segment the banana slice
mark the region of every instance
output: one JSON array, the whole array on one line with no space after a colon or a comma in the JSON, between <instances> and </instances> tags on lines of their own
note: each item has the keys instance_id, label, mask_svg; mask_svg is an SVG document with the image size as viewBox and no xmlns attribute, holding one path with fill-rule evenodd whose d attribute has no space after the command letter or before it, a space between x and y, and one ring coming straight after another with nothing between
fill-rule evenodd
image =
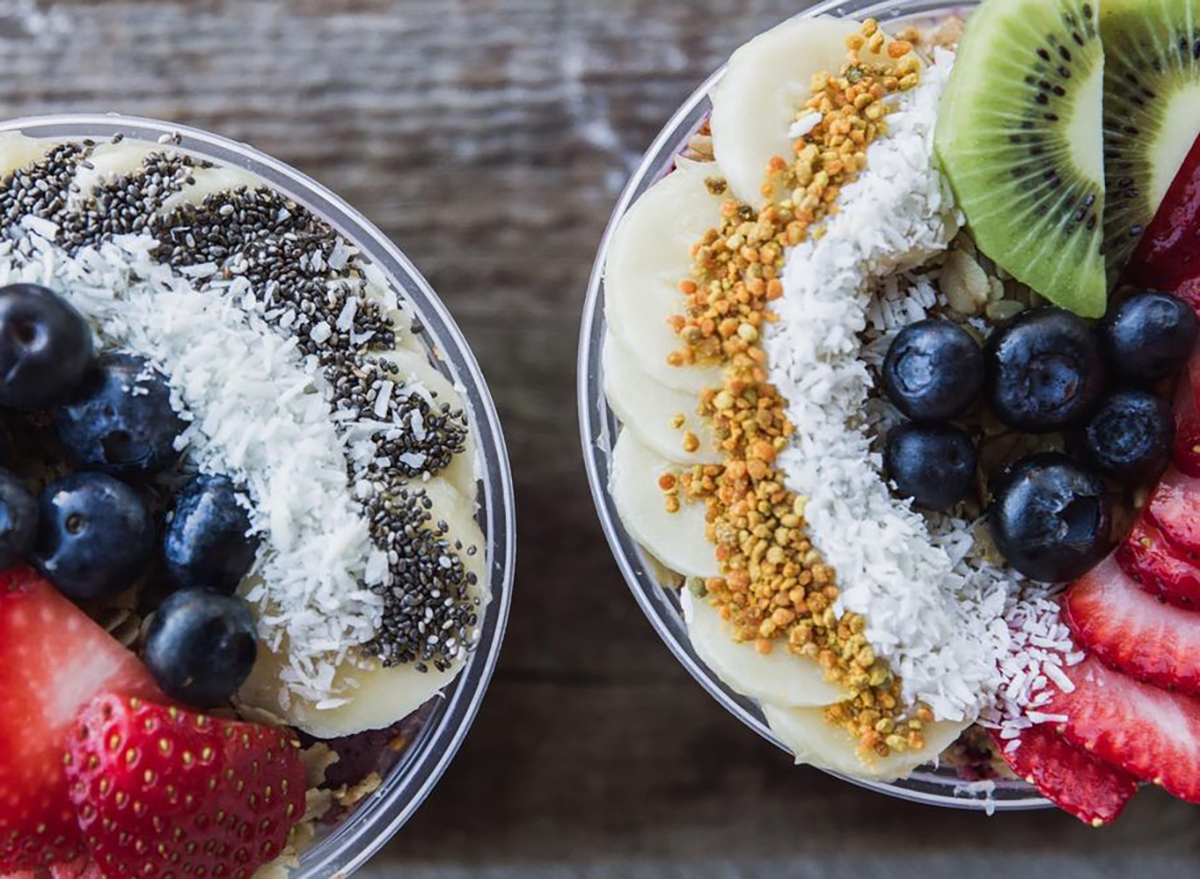
<instances>
[{"instance_id":1,"label":"banana slice","mask_svg":"<svg viewBox=\"0 0 1200 879\"><path fill-rule=\"evenodd\" d=\"M711 193L705 181L710 177L722 177L720 169L712 163L697 163L680 159L678 168L645 192L626 213L612 238L605 267L605 313L609 331L616 334L636 359L644 372L668 387L696 394L721 383L721 370L716 367L672 367L666 359L682 345L667 321L683 311L684 299L678 291L679 282L692 276L691 248L709 230L721 224L720 207L725 197Z\"/></svg>"},{"instance_id":2,"label":"banana slice","mask_svg":"<svg viewBox=\"0 0 1200 879\"><path fill-rule=\"evenodd\" d=\"M87 199L91 198L96 187L130 174L141 168L147 155L157 150L161 151L164 147L131 140L125 140L118 143L101 143L94 147L88 161L91 167L80 165L75 172L74 181L77 187L68 198L68 207L72 210L79 211Z\"/></svg>"},{"instance_id":3,"label":"banana slice","mask_svg":"<svg viewBox=\"0 0 1200 879\"><path fill-rule=\"evenodd\" d=\"M166 215L185 205L198 205L211 195L243 188L254 189L265 185L263 180L250 172L230 166L221 165L209 168L194 167L190 176L196 181L165 199L159 210L160 214Z\"/></svg>"},{"instance_id":4,"label":"banana slice","mask_svg":"<svg viewBox=\"0 0 1200 879\"><path fill-rule=\"evenodd\" d=\"M435 395L435 408L439 408L444 403L448 403L453 411L465 408L463 397L446 376L434 367L424 354L402 349L380 355L400 366L399 378L403 381L417 383L430 393ZM474 430L469 430L464 451L454 457L451 463L440 475L464 496L474 498L477 492L477 478L476 467L478 448Z\"/></svg>"},{"instance_id":5,"label":"banana slice","mask_svg":"<svg viewBox=\"0 0 1200 879\"><path fill-rule=\"evenodd\" d=\"M27 168L43 158L48 151L60 141L36 138L32 138L18 131L0 134L0 178L16 170Z\"/></svg>"},{"instance_id":6,"label":"banana slice","mask_svg":"<svg viewBox=\"0 0 1200 879\"><path fill-rule=\"evenodd\" d=\"M603 350L603 363L605 391L609 404L626 427L633 431L642 442L662 457L680 464L716 464L722 461L712 429L711 421L696 414L698 399L696 395L666 387L642 371L635 357L612 333L606 335ZM688 453L683 447L683 438L687 432L693 433L700 441L698 451ZM685 422L677 428L673 422L676 416L683 416Z\"/></svg>"},{"instance_id":7,"label":"banana slice","mask_svg":"<svg viewBox=\"0 0 1200 879\"><path fill-rule=\"evenodd\" d=\"M692 645L701 658L727 685L740 694L785 707L820 707L849 698L850 693L825 679L824 672L815 661L789 653L781 644L766 656L759 653L753 643L734 641L717 610L704 600L694 598L689 590L684 589L681 594L682 607Z\"/></svg>"},{"instance_id":8,"label":"banana slice","mask_svg":"<svg viewBox=\"0 0 1200 879\"><path fill-rule=\"evenodd\" d=\"M846 38L859 31L860 25L851 19L819 18L792 20L762 34L739 48L732 56L725 73L711 95L713 110L711 120L714 155L736 197L759 209L769 201L762 191L770 160L774 157L792 158L794 137L790 133L798 111L809 96L813 76L821 72L838 73L847 60ZM868 58L873 61L888 58L885 52Z\"/></svg>"},{"instance_id":9,"label":"banana slice","mask_svg":"<svg viewBox=\"0 0 1200 879\"><path fill-rule=\"evenodd\" d=\"M666 511L663 493L658 484L659 476L680 469L641 443L630 430L623 430L613 451L611 489L616 506L625 526L633 537L666 566L687 576L709 578L721 576L713 545L706 538L705 504L684 502L677 513Z\"/></svg>"},{"instance_id":10,"label":"banana slice","mask_svg":"<svg viewBox=\"0 0 1200 879\"><path fill-rule=\"evenodd\" d=\"M282 658L260 646L260 655L252 674L237 695L242 702L282 716L289 723L318 738L333 738L389 726L416 710L452 682L468 658L462 652L446 671L419 672L410 664L387 669L379 666L363 669L347 664L338 669L334 677L335 689L350 684L345 691L348 702L335 708L319 709L311 702L292 695L286 708L281 709L281 673L284 666ZM423 486L433 503L434 517L448 523L450 540L461 540L464 547L477 546L476 554L459 553L467 569L478 577L478 594L484 606L489 600L485 538L474 519L474 505L444 480L435 478Z\"/></svg>"},{"instance_id":11,"label":"banana slice","mask_svg":"<svg viewBox=\"0 0 1200 879\"><path fill-rule=\"evenodd\" d=\"M906 776L919 767L936 760L942 752L954 742L971 723L935 722L925 728L925 748L877 759L868 764L858 757L856 742L844 731L826 722L821 708L784 708L764 703L762 707L771 730L795 755L797 764L806 764L821 769L878 781L892 781Z\"/></svg>"}]
</instances>

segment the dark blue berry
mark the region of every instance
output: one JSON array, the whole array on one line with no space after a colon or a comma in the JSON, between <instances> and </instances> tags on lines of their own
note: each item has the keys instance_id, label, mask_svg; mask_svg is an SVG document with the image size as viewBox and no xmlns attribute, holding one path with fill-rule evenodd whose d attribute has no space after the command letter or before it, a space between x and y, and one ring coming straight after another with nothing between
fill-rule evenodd
<instances>
[{"instance_id":1,"label":"dark blue berry","mask_svg":"<svg viewBox=\"0 0 1200 879\"><path fill-rule=\"evenodd\" d=\"M1003 473L992 488L993 500L988 514L989 528L997 548L1011 566L1029 579L1045 582L1060 582L1072 580L1087 572L1107 555L1111 547L1112 513L1111 500L1101 479L1083 469L1066 456L1056 453L1041 453L1021 460Z\"/></svg>"},{"instance_id":2,"label":"dark blue berry","mask_svg":"<svg viewBox=\"0 0 1200 879\"><path fill-rule=\"evenodd\" d=\"M0 405L27 410L47 408L65 402L78 387L92 358L93 346L91 333L84 319L76 309L48 288L32 284L16 284L0 288Z\"/></svg>"},{"instance_id":3,"label":"dark blue berry","mask_svg":"<svg viewBox=\"0 0 1200 879\"><path fill-rule=\"evenodd\" d=\"M907 326L899 333L890 346L883 365L883 386L890 400L907 416L918 421L948 421L961 415L971 407L979 397L984 381L984 358L979 345L966 330L951 321L930 319Z\"/></svg>"},{"instance_id":4,"label":"dark blue berry","mask_svg":"<svg viewBox=\"0 0 1200 879\"><path fill-rule=\"evenodd\" d=\"M985 345L988 399L995 415L1004 423L1018 430L1033 433L1055 432L1078 424L1090 413L1104 392L1104 366L1098 341L1086 323L1074 314L1055 307L1043 307L1024 312L998 328Z\"/></svg>"},{"instance_id":5,"label":"dark blue berry","mask_svg":"<svg viewBox=\"0 0 1200 879\"><path fill-rule=\"evenodd\" d=\"M170 468L180 457L173 443L185 427L171 405L170 390L163 377L142 358L127 354L110 354L100 357L77 394L56 412L58 434L70 461L78 468L94 470L125 479L144 479Z\"/></svg>"},{"instance_id":6,"label":"dark blue berry","mask_svg":"<svg viewBox=\"0 0 1200 879\"><path fill-rule=\"evenodd\" d=\"M195 478L181 493L176 502L174 515L165 535L164 552L168 573L175 586L182 589L202 588L227 594L234 592L253 564L259 541L246 536L252 526L247 512L237 499L237 488L227 476L202 476Z\"/></svg>"},{"instance_id":7,"label":"dark blue berry","mask_svg":"<svg viewBox=\"0 0 1200 879\"><path fill-rule=\"evenodd\" d=\"M112 596L130 587L145 574L154 554L156 543L154 522L149 509L135 490L107 475L89 472L69 475L45 488L39 499L39 527L32 560L35 567L64 594L73 599L80 600Z\"/></svg>"},{"instance_id":8,"label":"dark blue berry","mask_svg":"<svg viewBox=\"0 0 1200 879\"><path fill-rule=\"evenodd\" d=\"M0 470L0 569L7 569L27 559L32 550L37 533L38 513L37 503L25 482L6 470Z\"/></svg>"},{"instance_id":9,"label":"dark blue berry","mask_svg":"<svg viewBox=\"0 0 1200 879\"><path fill-rule=\"evenodd\" d=\"M158 608L148 631L142 659L162 690L172 698L198 708L214 708L228 701L251 673L257 657L257 640L254 620L246 602L242 599L201 590L184 590L171 594Z\"/></svg>"},{"instance_id":10,"label":"dark blue berry","mask_svg":"<svg viewBox=\"0 0 1200 879\"><path fill-rule=\"evenodd\" d=\"M1106 355L1116 371L1128 377L1153 381L1164 378L1174 373L1190 355L1197 338L1197 320L1192 308L1177 298L1164 293L1150 292L1133 296L1122 303L1106 320L1103 330Z\"/></svg>"},{"instance_id":11,"label":"dark blue berry","mask_svg":"<svg viewBox=\"0 0 1200 879\"><path fill-rule=\"evenodd\" d=\"M908 423L892 430L888 436L884 459L886 471L900 496L913 499L915 506L937 511L948 511L965 499L973 483L976 465L976 452L970 438L964 431L949 425L927 425Z\"/></svg>"},{"instance_id":12,"label":"dark blue berry","mask_svg":"<svg viewBox=\"0 0 1200 879\"><path fill-rule=\"evenodd\" d=\"M1089 463L1101 473L1123 480L1149 480L1161 474L1170 461L1175 433L1175 421L1171 407L1163 400L1152 393L1138 389L1128 389L1115 393L1107 398L1085 424L1080 437L1082 450Z\"/></svg>"}]
</instances>

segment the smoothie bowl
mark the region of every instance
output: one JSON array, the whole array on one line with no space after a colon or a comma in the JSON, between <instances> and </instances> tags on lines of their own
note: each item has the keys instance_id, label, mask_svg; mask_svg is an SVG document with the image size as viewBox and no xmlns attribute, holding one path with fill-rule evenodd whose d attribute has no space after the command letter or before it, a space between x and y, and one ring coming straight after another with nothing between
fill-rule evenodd
<instances>
[{"instance_id":1,"label":"smoothie bowl","mask_svg":"<svg viewBox=\"0 0 1200 879\"><path fill-rule=\"evenodd\" d=\"M1145 782L1192 802L1200 798L1200 716L1193 493L1196 464L1195 338L1196 120L1182 107L1200 82L1190 4L987 1L977 4L825 3L747 43L681 110L656 142L620 200L594 271L581 338L579 397L585 456L598 509L618 562L644 611L673 652L727 709L802 762L889 794L940 805L995 810L1057 806L1091 824L1110 823Z\"/></svg>"},{"instance_id":2,"label":"smoothie bowl","mask_svg":"<svg viewBox=\"0 0 1200 879\"><path fill-rule=\"evenodd\" d=\"M0 768L0 874L39 876L333 876L356 870L412 815L452 759L479 707L498 655L510 604L515 539L511 479L499 424L480 371L447 311L409 261L362 216L315 182L252 149L194 129L115 115L20 119L0 125L0 322L4 432L0 546L5 662L5 762Z\"/></svg>"}]
</instances>

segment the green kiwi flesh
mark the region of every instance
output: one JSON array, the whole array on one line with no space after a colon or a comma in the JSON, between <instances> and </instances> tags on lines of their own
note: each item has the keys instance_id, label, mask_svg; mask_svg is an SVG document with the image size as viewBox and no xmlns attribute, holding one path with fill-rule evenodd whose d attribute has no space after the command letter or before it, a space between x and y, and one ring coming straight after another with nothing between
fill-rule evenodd
<instances>
[{"instance_id":1,"label":"green kiwi flesh","mask_svg":"<svg viewBox=\"0 0 1200 879\"><path fill-rule=\"evenodd\" d=\"M1100 317L1106 309L1107 287L1103 249L1104 176L1101 137L1103 85L1103 51L1099 37L1098 0L987 0L969 20L939 115L936 137L937 152L980 249L1002 268L1051 301L1086 317Z\"/></svg>"},{"instance_id":2,"label":"green kiwi flesh","mask_svg":"<svg viewBox=\"0 0 1200 879\"><path fill-rule=\"evenodd\" d=\"M1146 226L1150 223L1200 132L1200 0L1102 0L1101 31L1105 54L1104 137L1107 191L1105 215L1106 255L1111 278L1115 279L1127 263Z\"/></svg>"}]
</instances>

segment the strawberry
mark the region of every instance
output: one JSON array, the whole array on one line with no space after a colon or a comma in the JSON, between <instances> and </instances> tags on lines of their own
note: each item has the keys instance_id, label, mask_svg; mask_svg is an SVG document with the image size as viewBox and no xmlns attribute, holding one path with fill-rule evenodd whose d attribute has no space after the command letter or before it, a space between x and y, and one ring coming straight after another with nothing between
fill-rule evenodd
<instances>
[{"instance_id":1,"label":"strawberry","mask_svg":"<svg viewBox=\"0 0 1200 879\"><path fill-rule=\"evenodd\" d=\"M1176 466L1184 473L1190 476L1200 476L1200 410L1197 406L1195 391L1197 384L1186 371L1179 381L1174 403L1174 412L1176 428L1173 450L1173 459ZM1193 355L1193 363L1197 360Z\"/></svg>"},{"instance_id":2,"label":"strawberry","mask_svg":"<svg viewBox=\"0 0 1200 879\"><path fill-rule=\"evenodd\" d=\"M1016 740L1019 744L1014 748L1011 740L1001 739L995 730L990 733L1001 754L1012 770L1060 808L1077 818L1094 826L1109 824L1117 819L1128 802L1137 792L1138 780L1125 771L1104 762L1069 742L1048 724L1041 724L1022 731Z\"/></svg>"},{"instance_id":3,"label":"strawberry","mask_svg":"<svg viewBox=\"0 0 1200 879\"><path fill-rule=\"evenodd\" d=\"M1182 282L1178 286L1174 291L1174 295L1191 306L1200 318L1200 277L1188 279Z\"/></svg>"},{"instance_id":4,"label":"strawberry","mask_svg":"<svg viewBox=\"0 0 1200 879\"><path fill-rule=\"evenodd\" d=\"M96 698L84 711L70 739L66 770L71 782L71 796L91 854L104 877L228 876L232 879L250 876L258 866L276 859L305 810L305 770L299 755L299 743L288 733L253 724L222 720L131 697L104 695Z\"/></svg>"},{"instance_id":5,"label":"strawberry","mask_svg":"<svg viewBox=\"0 0 1200 879\"><path fill-rule=\"evenodd\" d=\"M1122 569L1149 593L1179 607L1200 609L1200 569L1186 553L1177 552L1169 545L1159 529L1144 516L1137 522L1129 535L1116 550L1116 558Z\"/></svg>"},{"instance_id":6,"label":"strawberry","mask_svg":"<svg viewBox=\"0 0 1200 879\"><path fill-rule=\"evenodd\" d=\"M1146 511L1174 550L1190 553L1200 553L1200 478L1191 477L1173 468L1167 471L1152 495Z\"/></svg>"},{"instance_id":7,"label":"strawberry","mask_svg":"<svg viewBox=\"0 0 1200 879\"><path fill-rule=\"evenodd\" d=\"M1124 572L1114 557L1110 556L1074 584L1065 596L1063 616L1079 643L1108 666L1138 679L1166 688L1200 694L1200 614L1167 605L1145 591Z\"/></svg>"},{"instance_id":8,"label":"strawberry","mask_svg":"<svg viewBox=\"0 0 1200 879\"><path fill-rule=\"evenodd\" d=\"M1069 741L1087 750L1100 760L1118 766L1139 779L1159 785L1172 795L1194 803L1200 803L1200 698L1166 691L1109 669L1095 657L1088 657L1082 663L1064 669L1076 689L1069 693L1060 692L1043 711L1063 715L1068 719L1059 727Z\"/></svg>"},{"instance_id":9,"label":"strawberry","mask_svg":"<svg viewBox=\"0 0 1200 879\"><path fill-rule=\"evenodd\" d=\"M111 691L160 698L159 690L137 658L30 569L18 568L0 574L0 872L18 871L76 859L84 849L70 803L63 761L67 732L80 711L98 692Z\"/></svg>"},{"instance_id":10,"label":"strawberry","mask_svg":"<svg viewBox=\"0 0 1200 879\"><path fill-rule=\"evenodd\" d=\"M90 858L86 857L67 864L56 864L50 868L50 879L103 879L103 874L95 863Z\"/></svg>"}]
</instances>

